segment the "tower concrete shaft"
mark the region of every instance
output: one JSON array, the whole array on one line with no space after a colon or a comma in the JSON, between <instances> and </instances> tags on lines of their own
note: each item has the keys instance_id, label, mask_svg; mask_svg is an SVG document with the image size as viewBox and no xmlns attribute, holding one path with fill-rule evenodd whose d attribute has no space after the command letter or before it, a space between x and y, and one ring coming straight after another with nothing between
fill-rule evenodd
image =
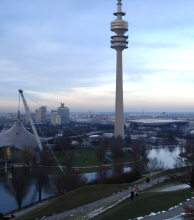
<instances>
[{"instance_id":1,"label":"tower concrete shaft","mask_svg":"<svg viewBox=\"0 0 194 220\"><path fill-rule=\"evenodd\" d=\"M117 54L116 63L116 89L115 110L115 127L114 134L116 137L121 136L124 140L124 121L123 100L123 83L122 56L122 51L127 48L128 43L127 38L128 40L128 36L123 35L128 31L128 22L122 20L122 16L126 15L125 14L122 10L122 5L121 1L123 0L118 0L117 7L117 12L113 13L116 17L117 16L116 20L112 21L111 24L111 31L115 32L117 34L111 37L111 48L115 49Z\"/></svg>"}]
</instances>

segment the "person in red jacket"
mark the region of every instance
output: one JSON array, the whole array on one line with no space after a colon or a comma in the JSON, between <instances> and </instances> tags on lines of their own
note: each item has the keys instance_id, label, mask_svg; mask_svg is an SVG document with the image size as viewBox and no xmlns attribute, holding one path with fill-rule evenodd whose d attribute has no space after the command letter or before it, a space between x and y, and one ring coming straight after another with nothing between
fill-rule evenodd
<instances>
[{"instance_id":1,"label":"person in red jacket","mask_svg":"<svg viewBox=\"0 0 194 220\"><path fill-rule=\"evenodd\" d=\"M137 198L138 194L138 192L139 190L137 186L134 191Z\"/></svg>"}]
</instances>

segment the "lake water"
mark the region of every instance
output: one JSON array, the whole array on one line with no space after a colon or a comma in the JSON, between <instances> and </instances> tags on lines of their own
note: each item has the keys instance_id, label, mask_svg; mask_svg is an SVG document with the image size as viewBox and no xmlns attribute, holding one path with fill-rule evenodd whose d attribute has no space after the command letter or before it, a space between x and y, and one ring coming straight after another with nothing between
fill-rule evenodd
<instances>
[{"instance_id":1,"label":"lake water","mask_svg":"<svg viewBox=\"0 0 194 220\"><path fill-rule=\"evenodd\" d=\"M90 172L92 173L87 173L83 174L86 178L88 182L89 182L95 179L99 178L99 173L97 172ZM126 172L128 172L130 169L130 167L124 167L123 171ZM113 172L113 170L108 170L107 172L107 176L112 174Z\"/></svg>"},{"instance_id":2,"label":"lake water","mask_svg":"<svg viewBox=\"0 0 194 220\"><path fill-rule=\"evenodd\" d=\"M183 148L183 147L178 146L176 147L169 147L153 149L151 150L148 156L148 158L154 158L156 157L157 159L162 161L163 162L164 162L165 167L173 168L174 161L174 157L175 158L182 152Z\"/></svg>"},{"instance_id":3,"label":"lake water","mask_svg":"<svg viewBox=\"0 0 194 220\"><path fill-rule=\"evenodd\" d=\"M0 212L5 213L6 213L12 210L17 209L18 206L17 205L14 198L4 189L5 180L5 176L3 175L1 175L0 178ZM36 191L35 185L33 181L34 180L30 180L31 184L30 183L30 188L29 192L28 197L27 197L23 200L22 205L23 206L27 205L36 201L38 201L38 194ZM43 190L42 195L42 199L47 198L52 195L48 193Z\"/></svg>"},{"instance_id":4,"label":"lake water","mask_svg":"<svg viewBox=\"0 0 194 220\"><path fill-rule=\"evenodd\" d=\"M150 150L149 156L147 157L151 158L155 157L160 160L164 162L165 166L169 167L173 167L174 159L177 155L178 156L182 149L181 147L169 148L165 147L167 148L162 148L154 149ZM2 174L2 176L0 176L0 212L5 213L6 213L12 210L17 209L17 205L14 198L8 193L5 190L3 186L5 182L5 178ZM38 201L38 193L36 192L35 185L31 179L30 192L27 198L23 201L22 206L24 206L33 202ZM88 173L84 174L88 181L98 178L98 173L96 172L91 172L93 173ZM42 194L42 199L47 198L51 195L50 193L43 191ZM125 172L126 172L130 170L130 168L125 166L124 171ZM112 171L108 171L108 174L111 174Z\"/></svg>"}]
</instances>

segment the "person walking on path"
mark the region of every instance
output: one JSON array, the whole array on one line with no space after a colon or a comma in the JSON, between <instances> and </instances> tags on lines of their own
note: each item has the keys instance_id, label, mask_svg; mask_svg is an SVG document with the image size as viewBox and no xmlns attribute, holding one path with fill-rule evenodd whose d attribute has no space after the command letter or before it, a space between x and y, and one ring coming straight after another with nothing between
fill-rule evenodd
<instances>
[{"instance_id":1,"label":"person walking on path","mask_svg":"<svg viewBox=\"0 0 194 220\"><path fill-rule=\"evenodd\" d=\"M132 189L131 194L131 199L133 202L134 196L134 191Z\"/></svg>"},{"instance_id":2,"label":"person walking on path","mask_svg":"<svg viewBox=\"0 0 194 220\"><path fill-rule=\"evenodd\" d=\"M139 189L137 186L134 191L137 198Z\"/></svg>"},{"instance_id":3,"label":"person walking on path","mask_svg":"<svg viewBox=\"0 0 194 220\"><path fill-rule=\"evenodd\" d=\"M150 180L150 179L147 177L146 180L148 184Z\"/></svg>"}]
</instances>

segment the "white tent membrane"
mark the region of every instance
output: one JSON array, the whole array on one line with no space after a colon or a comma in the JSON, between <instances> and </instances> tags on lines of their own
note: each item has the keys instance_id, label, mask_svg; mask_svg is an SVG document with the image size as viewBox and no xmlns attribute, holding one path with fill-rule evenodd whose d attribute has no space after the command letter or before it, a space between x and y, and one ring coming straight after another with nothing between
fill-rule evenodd
<instances>
[{"instance_id":1,"label":"white tent membrane","mask_svg":"<svg viewBox=\"0 0 194 220\"><path fill-rule=\"evenodd\" d=\"M12 127L6 131L2 130L4 131L0 132L0 147L10 146L21 150L26 146L30 147L34 149L39 148L35 137L34 134L31 133L26 130L23 125L20 119L17 119ZM45 142L48 140L54 139L52 137L50 138L44 138L40 137L40 139L41 143Z\"/></svg>"}]
</instances>

